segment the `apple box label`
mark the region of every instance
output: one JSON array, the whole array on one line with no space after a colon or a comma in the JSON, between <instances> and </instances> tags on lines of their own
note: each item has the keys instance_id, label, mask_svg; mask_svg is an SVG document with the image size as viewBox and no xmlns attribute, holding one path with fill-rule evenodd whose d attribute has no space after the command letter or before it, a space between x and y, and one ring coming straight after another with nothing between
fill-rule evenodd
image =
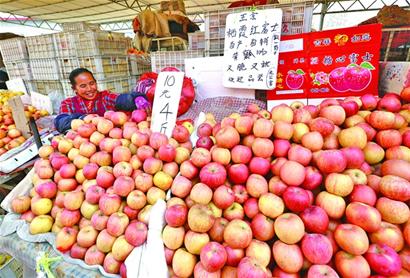
<instances>
[{"instance_id":1,"label":"apple box label","mask_svg":"<svg viewBox=\"0 0 410 278\"><path fill-rule=\"evenodd\" d=\"M230 88L235 88L258 89L262 90L275 88L276 82L276 76L280 43L282 19L282 9L269 9L229 14L226 19L223 78L223 86Z\"/></svg>"},{"instance_id":2,"label":"apple box label","mask_svg":"<svg viewBox=\"0 0 410 278\"><path fill-rule=\"evenodd\" d=\"M159 132L164 134L168 137L170 137L175 126L176 122L179 103L181 95L182 86L184 77L184 72L161 72L158 76L154 97L153 107L152 111L151 128L152 132Z\"/></svg>"}]
</instances>

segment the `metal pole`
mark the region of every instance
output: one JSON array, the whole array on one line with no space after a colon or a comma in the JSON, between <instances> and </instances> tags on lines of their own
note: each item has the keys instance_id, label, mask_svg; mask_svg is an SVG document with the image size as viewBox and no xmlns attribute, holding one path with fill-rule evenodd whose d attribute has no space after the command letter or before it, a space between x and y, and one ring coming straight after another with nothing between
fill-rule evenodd
<instances>
[{"instance_id":1,"label":"metal pole","mask_svg":"<svg viewBox=\"0 0 410 278\"><path fill-rule=\"evenodd\" d=\"M325 15L329 5L327 1L327 0L322 3L322 6L320 14L320 24L319 29L320 31L323 30L324 21Z\"/></svg>"}]
</instances>

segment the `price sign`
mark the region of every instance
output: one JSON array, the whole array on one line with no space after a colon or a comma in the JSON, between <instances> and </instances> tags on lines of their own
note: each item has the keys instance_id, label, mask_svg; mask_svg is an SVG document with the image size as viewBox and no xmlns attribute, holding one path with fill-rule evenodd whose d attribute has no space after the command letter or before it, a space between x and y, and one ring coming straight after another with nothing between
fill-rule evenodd
<instances>
[{"instance_id":1,"label":"price sign","mask_svg":"<svg viewBox=\"0 0 410 278\"><path fill-rule=\"evenodd\" d=\"M35 92L31 92L31 102L33 106L40 110L47 110L50 115L53 114L53 110L52 103L49 97L45 95L40 94Z\"/></svg>"},{"instance_id":2,"label":"price sign","mask_svg":"<svg viewBox=\"0 0 410 278\"><path fill-rule=\"evenodd\" d=\"M223 85L229 88L266 89L275 89L279 49L281 32L282 18L282 9L271 9L269 10L261 10L238 13L228 15L226 20L225 41L224 55L225 59L223 75Z\"/></svg>"},{"instance_id":3,"label":"price sign","mask_svg":"<svg viewBox=\"0 0 410 278\"><path fill-rule=\"evenodd\" d=\"M181 93L184 76L184 72L162 72L159 73L156 85L153 106L152 115L151 130L155 132L159 132L164 134L170 137L174 128L176 123L177 115Z\"/></svg>"}]
</instances>

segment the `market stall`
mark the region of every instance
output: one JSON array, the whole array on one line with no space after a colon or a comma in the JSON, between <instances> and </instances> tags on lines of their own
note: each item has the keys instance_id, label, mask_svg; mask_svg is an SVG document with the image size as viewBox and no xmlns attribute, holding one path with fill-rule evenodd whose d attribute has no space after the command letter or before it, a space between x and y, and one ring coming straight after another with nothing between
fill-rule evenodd
<instances>
[{"instance_id":1,"label":"market stall","mask_svg":"<svg viewBox=\"0 0 410 278\"><path fill-rule=\"evenodd\" d=\"M23 179L13 186L0 205L7 212L0 225L0 252L11 254L21 267L11 269L11 259L0 271L12 271L16 277L29 277L36 272L52 277L285 277L410 277L410 84L409 47L405 29L385 29L386 9L370 24L317 32L310 31L314 1L269 4L265 1L238 1L230 9L206 12L204 32L187 36L190 49L164 46L157 38L157 48L130 49L129 40L84 23L70 24L60 33L0 43L2 53L11 68L25 62L31 70L16 72L17 84L36 84L24 93L32 102L12 109L21 97L14 93L5 93L0 134L6 147L0 157L0 169L25 170ZM41 130L37 136L22 138L13 125L35 117ZM62 94L64 99L55 120L48 121L38 108L47 107L52 111ZM148 40L144 18L141 13L133 23L139 40ZM160 9L185 14L182 1L172 1ZM404 59L400 63L380 64L390 58Z\"/></svg>"}]
</instances>

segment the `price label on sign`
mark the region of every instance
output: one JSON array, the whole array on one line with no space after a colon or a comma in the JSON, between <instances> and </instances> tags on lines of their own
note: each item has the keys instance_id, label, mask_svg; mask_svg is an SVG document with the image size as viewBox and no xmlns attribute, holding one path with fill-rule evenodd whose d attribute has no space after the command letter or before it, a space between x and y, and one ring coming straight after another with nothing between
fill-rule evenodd
<instances>
[{"instance_id":1,"label":"price label on sign","mask_svg":"<svg viewBox=\"0 0 410 278\"><path fill-rule=\"evenodd\" d=\"M269 10L261 10L231 14L229 14L226 20L224 56L223 85L228 88L267 89L272 89L275 87L280 43L282 16L282 9L271 9Z\"/></svg>"},{"instance_id":2,"label":"price label on sign","mask_svg":"<svg viewBox=\"0 0 410 278\"><path fill-rule=\"evenodd\" d=\"M168 137L170 137L174 128L176 123L177 115L181 93L184 76L184 72L162 72L159 73L156 85L152 114L151 130L155 132L159 132L164 134Z\"/></svg>"}]
</instances>

